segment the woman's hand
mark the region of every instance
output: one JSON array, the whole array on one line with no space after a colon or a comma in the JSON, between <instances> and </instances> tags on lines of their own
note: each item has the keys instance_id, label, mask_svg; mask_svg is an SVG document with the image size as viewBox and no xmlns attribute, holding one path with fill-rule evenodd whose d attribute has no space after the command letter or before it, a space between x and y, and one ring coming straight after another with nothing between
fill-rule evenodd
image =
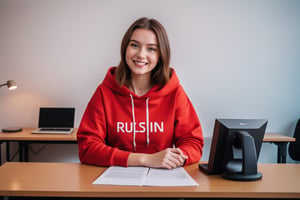
<instances>
[{"instance_id":1,"label":"woman's hand","mask_svg":"<svg viewBox=\"0 0 300 200\"><path fill-rule=\"evenodd\" d=\"M164 150L156 153L150 154L142 154L132 153L129 155L128 162L128 166L133 166L133 165L137 166L137 165L150 167L157 168L165 168L170 169L178 167L183 165L185 161L188 157L178 148L168 148Z\"/></svg>"}]
</instances>

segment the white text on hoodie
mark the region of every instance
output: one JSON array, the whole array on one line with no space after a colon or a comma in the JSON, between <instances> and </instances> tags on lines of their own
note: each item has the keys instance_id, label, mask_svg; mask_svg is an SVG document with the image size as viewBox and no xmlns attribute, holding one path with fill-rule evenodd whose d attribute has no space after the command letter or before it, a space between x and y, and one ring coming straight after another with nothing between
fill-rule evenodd
<instances>
[{"instance_id":1,"label":"white text on hoodie","mask_svg":"<svg viewBox=\"0 0 300 200\"><path fill-rule=\"evenodd\" d=\"M134 131L133 128L133 122L117 122L117 132L120 133L131 133ZM164 132L164 123L162 122L149 122L149 132L155 132L153 133L162 132L160 133ZM140 122L138 123L134 123L135 127L135 132L138 133L142 133L146 132L147 126L146 122Z\"/></svg>"}]
</instances>

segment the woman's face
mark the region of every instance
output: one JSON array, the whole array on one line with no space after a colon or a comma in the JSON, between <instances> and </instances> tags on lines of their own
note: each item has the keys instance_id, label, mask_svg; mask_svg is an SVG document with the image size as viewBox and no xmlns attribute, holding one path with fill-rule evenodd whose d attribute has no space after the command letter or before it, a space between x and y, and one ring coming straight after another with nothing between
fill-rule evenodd
<instances>
[{"instance_id":1,"label":"woman's face","mask_svg":"<svg viewBox=\"0 0 300 200\"><path fill-rule=\"evenodd\" d=\"M132 77L135 76L149 75L149 78L152 70L154 69L158 62L160 53L159 54L159 49L157 39L155 33L150 30L146 29L136 29L133 33L131 37L128 45L126 51L126 62L129 67L130 68Z\"/></svg>"}]
</instances>

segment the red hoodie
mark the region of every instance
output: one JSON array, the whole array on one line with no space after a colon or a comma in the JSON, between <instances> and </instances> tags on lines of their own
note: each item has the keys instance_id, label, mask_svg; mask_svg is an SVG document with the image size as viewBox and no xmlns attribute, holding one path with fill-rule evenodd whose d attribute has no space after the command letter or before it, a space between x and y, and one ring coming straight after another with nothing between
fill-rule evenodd
<instances>
[{"instance_id":1,"label":"red hoodie","mask_svg":"<svg viewBox=\"0 0 300 200\"><path fill-rule=\"evenodd\" d=\"M90 100L81 121L77 134L80 161L84 163L103 166L127 166L127 161L128 157L131 152L140 153L154 153L168 148L179 147L188 158L185 163L186 165L191 163L198 162L202 156L203 140L201 125L192 104L181 86L174 70L172 76L167 84L162 89L157 86L153 86L148 93L140 97L129 90L126 86L120 87L114 78L115 66L109 69L102 84L100 84Z\"/></svg>"}]
</instances>

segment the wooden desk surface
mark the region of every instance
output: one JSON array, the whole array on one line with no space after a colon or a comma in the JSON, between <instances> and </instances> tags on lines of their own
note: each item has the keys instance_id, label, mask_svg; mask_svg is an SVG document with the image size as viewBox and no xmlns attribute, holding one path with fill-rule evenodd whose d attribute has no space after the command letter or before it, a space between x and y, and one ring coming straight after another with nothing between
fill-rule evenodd
<instances>
[{"instance_id":1,"label":"wooden desk surface","mask_svg":"<svg viewBox=\"0 0 300 200\"><path fill-rule=\"evenodd\" d=\"M77 128L75 128L73 132L70 134L32 134L32 131L36 128L23 128L23 130L19 132L13 133L6 133L0 132L0 140L5 141L72 141L76 142L77 140L77 135L76 137L77 132Z\"/></svg>"},{"instance_id":2,"label":"wooden desk surface","mask_svg":"<svg viewBox=\"0 0 300 200\"><path fill-rule=\"evenodd\" d=\"M69 135L51 134L34 134L30 133L36 128L23 128L23 131L14 133L6 133L0 132L0 141L39 141L37 140L46 141L76 141L77 128L76 127L73 133ZM264 137L263 142L294 142L295 138L275 133L266 133Z\"/></svg>"},{"instance_id":3,"label":"wooden desk surface","mask_svg":"<svg viewBox=\"0 0 300 200\"><path fill-rule=\"evenodd\" d=\"M75 163L18 163L6 162L0 169L0 196L32 196L65 197L173 197L180 198L184 197L197 198L205 197L208 198L267 198L300 198L300 164L259 164L259 170L263 175L263 179L251 182L239 182L222 179L220 175L206 175L199 171L197 163L184 167L189 173L199 184L199 186L169 187L120 186L98 185L93 185L92 182L107 168Z\"/></svg>"},{"instance_id":4,"label":"wooden desk surface","mask_svg":"<svg viewBox=\"0 0 300 200\"><path fill-rule=\"evenodd\" d=\"M265 133L263 140L263 142L278 142L276 143L281 142L294 142L297 140L294 137L282 135L277 133ZM212 139L212 137L205 137L205 139Z\"/></svg>"},{"instance_id":5,"label":"wooden desk surface","mask_svg":"<svg viewBox=\"0 0 300 200\"><path fill-rule=\"evenodd\" d=\"M266 133L264 137L263 142L294 142L297 140L293 137L287 136L275 133Z\"/></svg>"}]
</instances>

